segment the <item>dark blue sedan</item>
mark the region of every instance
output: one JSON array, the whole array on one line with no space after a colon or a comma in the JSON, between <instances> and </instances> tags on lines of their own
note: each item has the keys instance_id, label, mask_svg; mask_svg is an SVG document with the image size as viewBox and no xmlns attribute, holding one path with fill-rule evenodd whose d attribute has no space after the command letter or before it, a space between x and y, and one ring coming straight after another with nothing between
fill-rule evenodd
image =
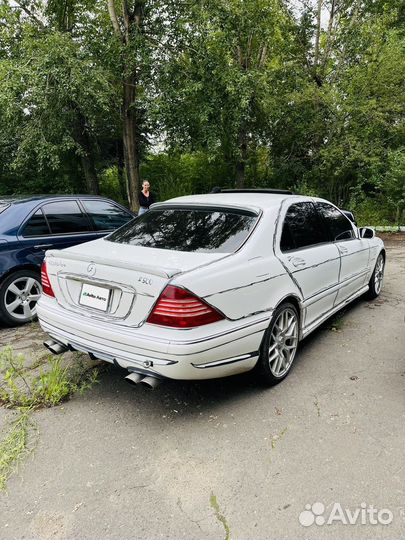
<instances>
[{"instance_id":1,"label":"dark blue sedan","mask_svg":"<svg viewBox=\"0 0 405 540\"><path fill-rule=\"evenodd\" d=\"M0 198L0 321L7 325L12 326L23 324L34 319L36 315L36 303L41 293L40 276L40 268L46 249L61 249L102 237L132 219L134 215L127 209L108 199L90 195L64 196L55 195L53 196L35 196L23 198Z\"/></svg>"}]
</instances>

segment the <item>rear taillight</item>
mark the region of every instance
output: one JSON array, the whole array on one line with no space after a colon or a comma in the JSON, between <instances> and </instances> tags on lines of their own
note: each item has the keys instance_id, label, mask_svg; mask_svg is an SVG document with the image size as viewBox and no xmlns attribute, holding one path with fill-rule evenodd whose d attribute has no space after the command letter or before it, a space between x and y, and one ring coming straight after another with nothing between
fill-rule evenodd
<instances>
[{"instance_id":1,"label":"rear taillight","mask_svg":"<svg viewBox=\"0 0 405 540\"><path fill-rule=\"evenodd\" d=\"M156 324L164 326L180 328L188 328L195 327L219 321L224 319L223 315L192 293L184 289L170 285L169 284L164 290L150 315L147 320L148 323Z\"/></svg>"},{"instance_id":2,"label":"rear taillight","mask_svg":"<svg viewBox=\"0 0 405 540\"><path fill-rule=\"evenodd\" d=\"M51 297L55 297L54 293L51 286L48 275L45 260L42 264L41 269L41 281L42 289L43 293Z\"/></svg>"}]
</instances>

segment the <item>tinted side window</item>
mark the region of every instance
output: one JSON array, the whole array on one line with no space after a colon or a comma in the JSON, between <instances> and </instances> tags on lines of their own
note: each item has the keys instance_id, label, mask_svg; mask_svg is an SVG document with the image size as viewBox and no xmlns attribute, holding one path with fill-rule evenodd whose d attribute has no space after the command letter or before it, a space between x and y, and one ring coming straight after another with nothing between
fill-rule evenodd
<instances>
[{"instance_id":1,"label":"tinted side window","mask_svg":"<svg viewBox=\"0 0 405 540\"><path fill-rule=\"evenodd\" d=\"M90 229L87 217L81 211L76 201L59 201L61 202L50 203L43 206L43 210L47 218L52 234L61 234L81 232L89 231Z\"/></svg>"},{"instance_id":2,"label":"tinted side window","mask_svg":"<svg viewBox=\"0 0 405 540\"><path fill-rule=\"evenodd\" d=\"M329 231L331 239L335 241L355 238L355 236L352 225L348 218L341 213L338 209L326 203L317 203L317 208L322 215Z\"/></svg>"},{"instance_id":3,"label":"tinted side window","mask_svg":"<svg viewBox=\"0 0 405 540\"><path fill-rule=\"evenodd\" d=\"M28 221L23 230L22 234L24 237L49 235L50 233L48 225L41 209L39 209L34 213Z\"/></svg>"},{"instance_id":4,"label":"tinted side window","mask_svg":"<svg viewBox=\"0 0 405 540\"><path fill-rule=\"evenodd\" d=\"M317 213L313 204L309 202L295 203L289 207L284 220L280 247L282 251L287 251L321 243L329 241L321 221Z\"/></svg>"},{"instance_id":5,"label":"tinted side window","mask_svg":"<svg viewBox=\"0 0 405 540\"><path fill-rule=\"evenodd\" d=\"M134 217L129 213L112 204L105 201L95 200L82 200L82 204L84 205L86 211L91 217L94 227L97 231L112 230L116 229L123 225Z\"/></svg>"}]
</instances>

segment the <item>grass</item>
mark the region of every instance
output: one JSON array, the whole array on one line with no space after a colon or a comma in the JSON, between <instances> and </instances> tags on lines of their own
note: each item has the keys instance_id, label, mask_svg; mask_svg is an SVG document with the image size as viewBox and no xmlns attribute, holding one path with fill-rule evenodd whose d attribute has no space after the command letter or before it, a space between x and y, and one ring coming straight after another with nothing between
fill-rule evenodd
<instances>
[{"instance_id":1,"label":"grass","mask_svg":"<svg viewBox=\"0 0 405 540\"><path fill-rule=\"evenodd\" d=\"M328 323L328 329L332 331L337 332L341 331L345 323L344 318L344 313L342 312L338 312Z\"/></svg>"},{"instance_id":2,"label":"grass","mask_svg":"<svg viewBox=\"0 0 405 540\"><path fill-rule=\"evenodd\" d=\"M26 408L19 409L17 418L12 421L5 437L0 442L0 491L5 489L7 480L23 457L29 452L28 441L28 435L29 427L32 422L30 416L31 410Z\"/></svg>"},{"instance_id":3,"label":"grass","mask_svg":"<svg viewBox=\"0 0 405 540\"><path fill-rule=\"evenodd\" d=\"M271 442L271 448L274 449L275 449L277 441L279 441L286 433L288 429L286 426L280 433L272 437Z\"/></svg>"},{"instance_id":4,"label":"grass","mask_svg":"<svg viewBox=\"0 0 405 540\"><path fill-rule=\"evenodd\" d=\"M7 480L25 454L29 452L28 441L29 427L33 424L31 415L35 409L54 406L66 400L74 393L81 393L97 382L98 372L95 368L89 369L83 361L81 355L77 354L75 368L64 367L62 357L50 356L46 359L37 360L29 366L24 355L14 353L11 347L6 347L0 351L0 403L8 408L14 408L18 410L17 417L10 423L4 437L0 442L0 491L5 489Z\"/></svg>"},{"instance_id":5,"label":"grass","mask_svg":"<svg viewBox=\"0 0 405 540\"><path fill-rule=\"evenodd\" d=\"M39 366L39 374L32 374L30 368L25 367L25 357L20 354L15 354L10 347L5 347L0 353L0 372L3 372L3 379L0 383L0 403L10 408L22 407L37 408L54 406L69 398L73 393L82 392L97 382L98 371L94 369L90 370L86 369L81 361L75 371L62 366L62 357L49 356L47 363Z\"/></svg>"},{"instance_id":6,"label":"grass","mask_svg":"<svg viewBox=\"0 0 405 540\"><path fill-rule=\"evenodd\" d=\"M216 497L214 493L211 493L210 498L210 505L213 510L214 510L217 520L223 525L225 533L225 537L224 540L230 540L230 528L225 517L220 511L219 505Z\"/></svg>"}]
</instances>

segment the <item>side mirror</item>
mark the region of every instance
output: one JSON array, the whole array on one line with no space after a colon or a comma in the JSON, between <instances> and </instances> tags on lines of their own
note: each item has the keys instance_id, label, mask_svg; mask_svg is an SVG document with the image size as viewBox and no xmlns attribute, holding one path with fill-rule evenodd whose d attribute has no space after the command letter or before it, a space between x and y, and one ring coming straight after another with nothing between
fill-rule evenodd
<instances>
[{"instance_id":1,"label":"side mirror","mask_svg":"<svg viewBox=\"0 0 405 540\"><path fill-rule=\"evenodd\" d=\"M359 227L360 238L369 239L371 239L375 237L375 230L369 227L361 227L360 229Z\"/></svg>"}]
</instances>

